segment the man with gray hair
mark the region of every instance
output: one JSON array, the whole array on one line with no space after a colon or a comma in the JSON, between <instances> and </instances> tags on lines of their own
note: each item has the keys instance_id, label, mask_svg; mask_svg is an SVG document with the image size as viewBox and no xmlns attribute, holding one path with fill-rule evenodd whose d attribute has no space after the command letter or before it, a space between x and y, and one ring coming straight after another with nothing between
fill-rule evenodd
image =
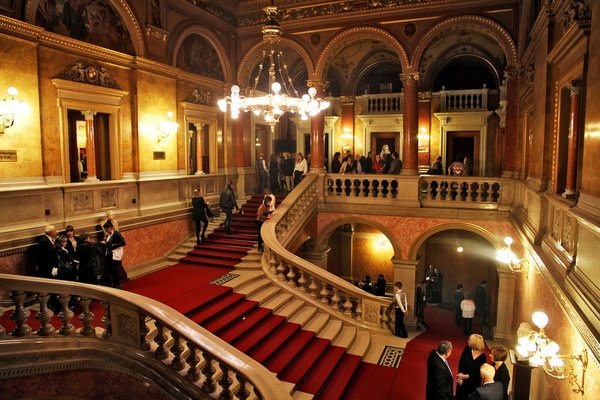
<instances>
[{"instance_id":1,"label":"man with gray hair","mask_svg":"<svg viewBox=\"0 0 600 400\"><path fill-rule=\"evenodd\" d=\"M495 372L495 368L491 365L486 363L480 367L480 373L482 380L482 385L478 388L469 396L469 400L503 400L503 387L501 383L494 381Z\"/></svg>"},{"instance_id":2,"label":"man with gray hair","mask_svg":"<svg viewBox=\"0 0 600 400\"><path fill-rule=\"evenodd\" d=\"M36 272L37 276L45 278L53 278L52 272L53 268L56 268L58 264L58 253L55 245L55 241L58 232L56 227L53 225L47 225L44 230L44 234L39 238L35 252L36 268Z\"/></svg>"},{"instance_id":3,"label":"man with gray hair","mask_svg":"<svg viewBox=\"0 0 600 400\"><path fill-rule=\"evenodd\" d=\"M426 400L449 400L454 399L453 388L453 375L447 360L450 356L452 352L452 344L448 341L443 341L438 344L437 349L431 351L428 357L427 364Z\"/></svg>"}]
</instances>

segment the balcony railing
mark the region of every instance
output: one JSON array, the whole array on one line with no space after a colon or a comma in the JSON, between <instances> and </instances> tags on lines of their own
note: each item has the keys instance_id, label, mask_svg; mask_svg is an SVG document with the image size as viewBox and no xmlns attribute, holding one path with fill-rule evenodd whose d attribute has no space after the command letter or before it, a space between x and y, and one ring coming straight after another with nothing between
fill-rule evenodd
<instances>
[{"instance_id":1,"label":"balcony railing","mask_svg":"<svg viewBox=\"0 0 600 400\"><path fill-rule=\"evenodd\" d=\"M13 275L0 274L0 288L8 293L13 302L11 318L15 326L8 331L0 324L0 346L18 345L18 351L34 352L40 346L22 346L29 339L33 343L44 343L43 351L51 350L53 343L61 347L62 338L72 338L74 342L85 339L89 345L111 350L122 349L134 359L142 359L162 373L163 377L170 382L179 383L178 392L180 396L184 393L186 398L203 398L208 395L216 399L246 399L250 396L261 399L291 399L289 392L275 376L260 364L169 307L140 295L114 289L84 284ZM35 333L29 325L32 307L25 304L25 293L34 294L39 307L36 316L40 326ZM62 325L57 329L49 323L55 314L47 307L50 296L58 296L61 307L58 317ZM75 317L68 304L72 297L78 298L83 310L77 317L83 326L76 330L72 323ZM89 307L92 302L100 302L104 313L100 326L94 326L95 318ZM36 358L29 354L23 368L34 370L37 366L29 361ZM4 363L5 368L20 368L19 364L9 367ZM11 354L11 360L18 360L18 356ZM40 365L47 371L51 367Z\"/></svg>"},{"instance_id":2,"label":"balcony railing","mask_svg":"<svg viewBox=\"0 0 600 400\"><path fill-rule=\"evenodd\" d=\"M472 90L458 90L450 91L442 90L439 92L440 98L440 111L474 111L487 110L488 98L489 89L485 88Z\"/></svg>"},{"instance_id":3,"label":"balcony railing","mask_svg":"<svg viewBox=\"0 0 600 400\"><path fill-rule=\"evenodd\" d=\"M364 109L366 113L402 113L403 105L403 93L391 93L389 94L377 94L360 96L364 103Z\"/></svg>"}]
</instances>

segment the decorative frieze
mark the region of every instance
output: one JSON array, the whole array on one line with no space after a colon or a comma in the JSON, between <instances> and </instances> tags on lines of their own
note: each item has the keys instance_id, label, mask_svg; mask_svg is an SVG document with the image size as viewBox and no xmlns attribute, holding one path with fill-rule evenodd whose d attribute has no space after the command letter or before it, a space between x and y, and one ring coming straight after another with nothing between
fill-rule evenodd
<instances>
[{"instance_id":1,"label":"decorative frieze","mask_svg":"<svg viewBox=\"0 0 600 400\"><path fill-rule=\"evenodd\" d=\"M211 91L205 89L200 87L195 88L185 97L184 102L194 103L195 104L210 105L214 105L213 97Z\"/></svg>"},{"instance_id":2,"label":"decorative frieze","mask_svg":"<svg viewBox=\"0 0 600 400\"><path fill-rule=\"evenodd\" d=\"M77 82L117 89L121 89L115 80L110 77L107 71L104 67L91 64L87 64L81 61L78 61L69 68L58 74L52 78L62 79Z\"/></svg>"},{"instance_id":3,"label":"decorative frieze","mask_svg":"<svg viewBox=\"0 0 600 400\"><path fill-rule=\"evenodd\" d=\"M587 25L591 23L591 10L589 6L585 0L572 0L570 4L566 9L564 13L562 22L563 32L568 31L571 26L576 23L581 26L582 25Z\"/></svg>"}]
</instances>

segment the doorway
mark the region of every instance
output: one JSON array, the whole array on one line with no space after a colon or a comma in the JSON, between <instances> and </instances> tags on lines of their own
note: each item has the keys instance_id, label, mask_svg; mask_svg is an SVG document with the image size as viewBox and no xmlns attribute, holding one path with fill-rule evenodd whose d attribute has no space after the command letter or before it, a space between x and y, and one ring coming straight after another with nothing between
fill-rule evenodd
<instances>
[{"instance_id":1,"label":"doorway","mask_svg":"<svg viewBox=\"0 0 600 400\"><path fill-rule=\"evenodd\" d=\"M384 146L387 145L391 153L395 152L399 152L399 136L400 136L398 132L373 132L371 136L371 151L375 153L372 154L380 154Z\"/></svg>"},{"instance_id":2,"label":"doorway","mask_svg":"<svg viewBox=\"0 0 600 400\"><path fill-rule=\"evenodd\" d=\"M86 126L86 122L82 111L70 109L67 111L68 127L69 161L70 182L84 182L88 175L88 148ZM110 114L97 112L93 117L94 137L94 150L96 169L96 177L100 180L108 180L112 179L111 171L110 148Z\"/></svg>"},{"instance_id":3,"label":"doorway","mask_svg":"<svg viewBox=\"0 0 600 400\"><path fill-rule=\"evenodd\" d=\"M446 159L446 166L450 165L453 162L458 162L463 163L467 156L472 160L472 175L477 176L479 175L479 143L480 131L454 131L452 132L447 132Z\"/></svg>"}]
</instances>

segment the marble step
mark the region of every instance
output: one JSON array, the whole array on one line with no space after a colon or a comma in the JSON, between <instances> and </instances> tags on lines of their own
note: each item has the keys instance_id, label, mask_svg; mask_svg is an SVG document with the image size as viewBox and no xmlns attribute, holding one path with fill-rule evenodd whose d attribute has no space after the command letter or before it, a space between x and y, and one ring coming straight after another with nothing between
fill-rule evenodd
<instances>
[{"instance_id":1,"label":"marble step","mask_svg":"<svg viewBox=\"0 0 600 400\"><path fill-rule=\"evenodd\" d=\"M234 273L239 275L239 276L223 284L223 286L231 287L236 293L241 288L245 286L251 282L257 280L265 280L261 278L265 275L260 271L255 271L235 270Z\"/></svg>"},{"instance_id":2,"label":"marble step","mask_svg":"<svg viewBox=\"0 0 600 400\"><path fill-rule=\"evenodd\" d=\"M304 326L303 324L303 329L315 332L319 337L318 333L321 332L328 323L330 319L329 314L322 313L318 313L312 317Z\"/></svg>"},{"instance_id":3,"label":"marble step","mask_svg":"<svg viewBox=\"0 0 600 400\"><path fill-rule=\"evenodd\" d=\"M290 319L305 305L303 301L296 299L292 299L292 300L283 305L278 310L274 311L274 314L282 316L286 318L290 322L296 322Z\"/></svg>"},{"instance_id":4,"label":"marble step","mask_svg":"<svg viewBox=\"0 0 600 400\"><path fill-rule=\"evenodd\" d=\"M356 355L362 357L366 354L370 345L370 333L367 331L358 331L355 336L355 339L351 345L347 350L348 354Z\"/></svg>"},{"instance_id":5,"label":"marble step","mask_svg":"<svg viewBox=\"0 0 600 400\"><path fill-rule=\"evenodd\" d=\"M275 312L289 302L293 297L293 295L285 292L280 292L268 300L260 306L273 310Z\"/></svg>"},{"instance_id":6,"label":"marble step","mask_svg":"<svg viewBox=\"0 0 600 400\"><path fill-rule=\"evenodd\" d=\"M246 295L247 298L252 295L260 292L270 287L271 285L270 281L263 279L256 279L242 286L235 289L236 292Z\"/></svg>"},{"instance_id":7,"label":"marble step","mask_svg":"<svg viewBox=\"0 0 600 400\"><path fill-rule=\"evenodd\" d=\"M342 326L338 335L333 339L332 344L333 345L346 348L348 349L352 344L355 338L357 332L357 328L353 326Z\"/></svg>"},{"instance_id":8,"label":"marble step","mask_svg":"<svg viewBox=\"0 0 600 400\"><path fill-rule=\"evenodd\" d=\"M263 304L282 291L281 290L280 288L274 286L270 286L257 293L252 294L251 296L247 296L248 299L259 303L259 305L263 306Z\"/></svg>"},{"instance_id":9,"label":"marble step","mask_svg":"<svg viewBox=\"0 0 600 400\"><path fill-rule=\"evenodd\" d=\"M288 318L288 322L296 323L301 325L302 329L306 329L305 326L313 317L317 312L317 308L310 306L306 306L304 302L300 300L301 304L296 313L292 315L292 316Z\"/></svg>"},{"instance_id":10,"label":"marble step","mask_svg":"<svg viewBox=\"0 0 600 400\"><path fill-rule=\"evenodd\" d=\"M342 329L343 324L341 320L332 319L330 318L322 329L317 333L317 337L333 341L340 333Z\"/></svg>"}]
</instances>

